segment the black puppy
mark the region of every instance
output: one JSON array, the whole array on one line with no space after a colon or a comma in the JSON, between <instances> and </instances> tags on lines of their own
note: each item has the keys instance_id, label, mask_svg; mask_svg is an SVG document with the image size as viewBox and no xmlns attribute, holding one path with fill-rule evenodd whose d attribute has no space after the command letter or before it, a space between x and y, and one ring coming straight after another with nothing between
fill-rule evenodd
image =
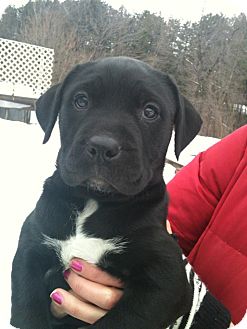
<instances>
[{"instance_id":1,"label":"black puppy","mask_svg":"<svg viewBox=\"0 0 247 329\"><path fill-rule=\"evenodd\" d=\"M57 170L45 183L43 192L34 210L25 221L22 229L17 252L13 263L12 278L12 312L11 325L23 329L74 329L87 325L68 316L60 320L53 318L50 312L50 300L49 295L54 288L61 287L68 288L62 273L68 266L72 257L79 257L96 264L102 269L119 278L125 283L123 296L116 306L91 327L95 329L155 329L167 327L178 318L189 311L192 303L192 291L187 279L180 250L174 240L165 230L167 199L165 185L162 175L166 152L174 125L175 127L175 152L177 157L184 148L197 134L201 125L201 119L192 106L179 92L175 84L170 77L137 60L121 57L106 59L79 65L69 73L64 82L49 89L37 102L37 116L40 124L45 133L44 143L48 141L57 118L59 116L61 147L57 160Z\"/></svg>"}]
</instances>

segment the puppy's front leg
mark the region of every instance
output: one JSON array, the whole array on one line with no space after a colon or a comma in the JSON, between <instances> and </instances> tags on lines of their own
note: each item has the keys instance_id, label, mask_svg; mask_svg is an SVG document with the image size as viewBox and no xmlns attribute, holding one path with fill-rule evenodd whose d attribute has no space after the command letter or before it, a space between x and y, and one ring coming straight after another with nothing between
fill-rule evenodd
<instances>
[{"instance_id":1,"label":"puppy's front leg","mask_svg":"<svg viewBox=\"0 0 247 329\"><path fill-rule=\"evenodd\" d=\"M123 298L107 315L92 326L92 329L156 329L165 328L175 321L178 317L187 312L186 304L190 302L186 293L183 299L180 294L176 295L177 291L172 294L169 291L171 287L172 283L167 282L167 286L166 289L153 282L153 287L149 279L138 283L137 280L134 286L128 286L125 290Z\"/></svg>"},{"instance_id":2,"label":"puppy's front leg","mask_svg":"<svg viewBox=\"0 0 247 329\"><path fill-rule=\"evenodd\" d=\"M13 265L12 274L12 298L11 323L14 327L22 329L51 329L48 316L49 316L48 300L49 296L44 282L44 278L38 267L38 260L33 258L33 259L26 253L21 256L22 251L20 249L16 255ZM28 264L23 264L23 257L30 258ZM20 262L23 265L20 267Z\"/></svg>"},{"instance_id":3,"label":"puppy's front leg","mask_svg":"<svg viewBox=\"0 0 247 329\"><path fill-rule=\"evenodd\" d=\"M49 319L50 313L49 309L50 301L49 295L46 287L44 277L46 269L47 257L46 253L42 249L39 239L34 230L29 229L29 225L25 223L22 230L17 251L12 266L12 298L11 323L14 327L22 329L51 329L51 327Z\"/></svg>"},{"instance_id":4,"label":"puppy's front leg","mask_svg":"<svg viewBox=\"0 0 247 329\"><path fill-rule=\"evenodd\" d=\"M102 318L91 327L94 329L156 329L165 328L172 324L175 320L189 311L192 303L192 291L187 279L182 259L181 253L175 241L171 238L164 239L164 234L162 233L159 238L158 234L154 234L153 238L149 240L135 238L133 243L130 247L130 253L112 256L110 260L111 264L117 264L116 268L128 264L126 268L130 268L128 277L125 281L124 295L117 305ZM149 236L156 232L149 229ZM123 273L128 271L123 269ZM144 237L148 235L141 235Z\"/></svg>"}]
</instances>

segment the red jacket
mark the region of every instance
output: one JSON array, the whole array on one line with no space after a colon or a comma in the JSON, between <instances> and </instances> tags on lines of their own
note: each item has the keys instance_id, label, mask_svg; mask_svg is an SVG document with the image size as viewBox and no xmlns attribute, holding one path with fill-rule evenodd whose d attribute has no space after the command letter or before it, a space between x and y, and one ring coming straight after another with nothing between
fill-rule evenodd
<instances>
[{"instance_id":1,"label":"red jacket","mask_svg":"<svg viewBox=\"0 0 247 329\"><path fill-rule=\"evenodd\" d=\"M168 216L173 232L177 234L181 247L196 271L212 293L230 310L233 322L238 323L244 315L247 308L247 125L245 125L204 152L200 154L187 166L183 168L167 186L170 199L169 212Z\"/></svg>"}]
</instances>

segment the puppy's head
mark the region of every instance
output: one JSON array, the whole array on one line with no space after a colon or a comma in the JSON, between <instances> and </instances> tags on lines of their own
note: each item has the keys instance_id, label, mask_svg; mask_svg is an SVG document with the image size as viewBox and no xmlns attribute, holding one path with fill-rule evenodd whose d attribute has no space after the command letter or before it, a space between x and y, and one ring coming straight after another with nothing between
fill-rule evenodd
<instances>
[{"instance_id":1,"label":"puppy's head","mask_svg":"<svg viewBox=\"0 0 247 329\"><path fill-rule=\"evenodd\" d=\"M62 83L51 88L37 101L36 108L38 120L45 133L44 143L48 141L58 115L59 117L61 144L57 162L60 175L66 184L72 186L85 186L91 189L106 192L116 192L126 195L133 195L137 194L150 184L154 184L161 180L166 153L173 127L175 126L175 151L177 158L180 153L199 131L201 124L201 119L192 106L179 92L175 83L170 77L137 60L123 57L116 57L96 61L76 66L68 75Z\"/></svg>"}]
</instances>

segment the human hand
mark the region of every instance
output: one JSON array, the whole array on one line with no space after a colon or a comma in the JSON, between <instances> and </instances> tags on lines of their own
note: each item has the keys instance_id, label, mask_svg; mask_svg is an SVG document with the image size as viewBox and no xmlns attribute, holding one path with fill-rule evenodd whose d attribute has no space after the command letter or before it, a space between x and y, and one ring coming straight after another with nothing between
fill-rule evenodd
<instances>
[{"instance_id":1,"label":"human hand","mask_svg":"<svg viewBox=\"0 0 247 329\"><path fill-rule=\"evenodd\" d=\"M65 271L64 275L66 280L71 288L70 292L59 288L54 290L50 295L52 300L51 306L51 310L54 316L58 318L62 318L66 315L70 315L78 319L91 324L95 322L105 315L119 300L123 293L121 289L123 285L119 280L102 271L94 265L88 263L80 259L73 259L70 264L70 269Z\"/></svg>"}]
</instances>

